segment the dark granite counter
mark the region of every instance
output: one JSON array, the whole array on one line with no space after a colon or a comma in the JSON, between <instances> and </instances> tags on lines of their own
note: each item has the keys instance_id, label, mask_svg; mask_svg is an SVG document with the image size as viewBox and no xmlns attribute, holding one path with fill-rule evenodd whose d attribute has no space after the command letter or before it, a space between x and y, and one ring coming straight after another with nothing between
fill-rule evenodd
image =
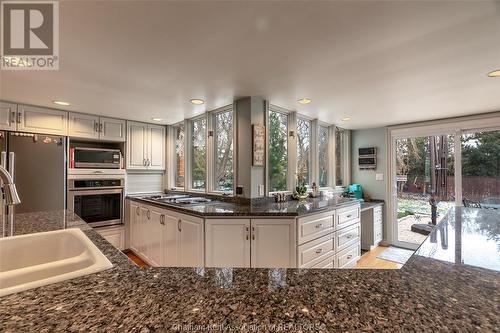
<instances>
[{"instance_id":1,"label":"dark granite counter","mask_svg":"<svg viewBox=\"0 0 500 333\"><path fill-rule=\"evenodd\" d=\"M215 201L207 203L180 206L162 203L139 196L137 197L129 196L128 199L170 209L184 213L204 217L239 216L287 216L292 217L308 215L330 210L360 202L360 200L339 197L327 198L309 198L305 201L292 200L280 203L273 202L273 199L269 200L253 200L250 202L237 202Z\"/></svg>"},{"instance_id":2,"label":"dark granite counter","mask_svg":"<svg viewBox=\"0 0 500 333\"><path fill-rule=\"evenodd\" d=\"M453 331L457 332L500 331L500 274L492 270L474 267L462 262L449 262L418 254L413 256L401 270L246 269L162 268L139 269L95 232L87 227L71 213L54 212L50 213L21 215L16 218L16 232L21 233L51 230L64 226L81 226L92 240L114 264L113 269L0 298L0 330L4 332L45 332L66 331L127 332L232 330L237 331L311 331L330 332L334 331L421 332ZM474 209L463 209L456 212L473 224L480 223L486 212L471 213ZM494 233L497 252L500 244L497 229Z\"/></svg>"},{"instance_id":3,"label":"dark granite counter","mask_svg":"<svg viewBox=\"0 0 500 333\"><path fill-rule=\"evenodd\" d=\"M376 201L372 201L366 202L366 201L361 203L361 211L363 211L374 208L374 207L381 206L384 204L384 201L378 200Z\"/></svg>"}]
</instances>

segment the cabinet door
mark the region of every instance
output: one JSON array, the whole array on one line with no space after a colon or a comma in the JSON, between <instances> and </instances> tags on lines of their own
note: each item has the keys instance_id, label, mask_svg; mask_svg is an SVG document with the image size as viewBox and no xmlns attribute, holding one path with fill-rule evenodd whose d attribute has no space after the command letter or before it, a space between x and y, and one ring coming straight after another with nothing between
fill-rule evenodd
<instances>
[{"instance_id":1,"label":"cabinet door","mask_svg":"<svg viewBox=\"0 0 500 333\"><path fill-rule=\"evenodd\" d=\"M296 267L295 244L296 234L295 219L251 219L251 267L260 268L291 268Z\"/></svg>"},{"instance_id":2,"label":"cabinet door","mask_svg":"<svg viewBox=\"0 0 500 333\"><path fill-rule=\"evenodd\" d=\"M150 217L148 223L148 236L149 236L147 240L148 244L149 253L148 257L151 261L152 266L161 266L162 264L163 254L162 256L163 244L162 234L163 229L162 220L163 212L161 209L154 207L150 207Z\"/></svg>"},{"instance_id":3,"label":"cabinet door","mask_svg":"<svg viewBox=\"0 0 500 333\"><path fill-rule=\"evenodd\" d=\"M97 232L116 248L119 250L124 250L125 230L123 226L122 226L117 227L101 228L97 229Z\"/></svg>"},{"instance_id":4,"label":"cabinet door","mask_svg":"<svg viewBox=\"0 0 500 333\"><path fill-rule=\"evenodd\" d=\"M142 258L149 264L151 264L150 253L150 248L149 237L150 239L149 221L148 216L150 216L150 211L148 206L141 206L141 221L139 225L139 232L140 238L139 253Z\"/></svg>"},{"instance_id":5,"label":"cabinet door","mask_svg":"<svg viewBox=\"0 0 500 333\"><path fill-rule=\"evenodd\" d=\"M139 236L139 232L138 223L140 222L141 214L139 205L133 202L130 202L130 209L129 216L130 222L129 226L130 234L130 246L131 250L138 254L139 250L139 242L138 244Z\"/></svg>"},{"instance_id":6,"label":"cabinet door","mask_svg":"<svg viewBox=\"0 0 500 333\"><path fill-rule=\"evenodd\" d=\"M165 126L148 125L148 169L153 170L165 170L165 161L164 157L165 153L165 141L166 137L165 132Z\"/></svg>"},{"instance_id":7,"label":"cabinet door","mask_svg":"<svg viewBox=\"0 0 500 333\"><path fill-rule=\"evenodd\" d=\"M147 124L134 122L127 122L127 152L126 165L127 169L146 169L147 145Z\"/></svg>"},{"instance_id":8,"label":"cabinet door","mask_svg":"<svg viewBox=\"0 0 500 333\"><path fill-rule=\"evenodd\" d=\"M12 103L0 102L0 130L8 130L15 131L16 129L16 119L17 105Z\"/></svg>"},{"instance_id":9,"label":"cabinet door","mask_svg":"<svg viewBox=\"0 0 500 333\"><path fill-rule=\"evenodd\" d=\"M126 138L126 122L123 120L110 118L100 117L99 129L100 131L100 139L103 140L121 142L125 142Z\"/></svg>"},{"instance_id":10,"label":"cabinet door","mask_svg":"<svg viewBox=\"0 0 500 333\"><path fill-rule=\"evenodd\" d=\"M17 126L18 131L27 132L49 134L68 136L68 112L58 110L22 105L18 105Z\"/></svg>"},{"instance_id":11,"label":"cabinet door","mask_svg":"<svg viewBox=\"0 0 500 333\"><path fill-rule=\"evenodd\" d=\"M206 267L250 267L250 219L207 219L205 222L205 239Z\"/></svg>"},{"instance_id":12,"label":"cabinet door","mask_svg":"<svg viewBox=\"0 0 500 333\"><path fill-rule=\"evenodd\" d=\"M97 116L77 113L69 113L69 136L72 137L84 138L95 139L99 139L99 117Z\"/></svg>"},{"instance_id":13,"label":"cabinet door","mask_svg":"<svg viewBox=\"0 0 500 333\"><path fill-rule=\"evenodd\" d=\"M204 239L203 220L189 217L182 216L180 226L181 228L179 242L179 266L184 267L204 267Z\"/></svg>"},{"instance_id":14,"label":"cabinet door","mask_svg":"<svg viewBox=\"0 0 500 333\"><path fill-rule=\"evenodd\" d=\"M175 214L167 210L164 212L165 216L165 223L163 233L163 242L164 246L163 251L163 261L162 265L168 267L174 267L179 266L179 250L180 228L180 221L179 217Z\"/></svg>"}]
</instances>

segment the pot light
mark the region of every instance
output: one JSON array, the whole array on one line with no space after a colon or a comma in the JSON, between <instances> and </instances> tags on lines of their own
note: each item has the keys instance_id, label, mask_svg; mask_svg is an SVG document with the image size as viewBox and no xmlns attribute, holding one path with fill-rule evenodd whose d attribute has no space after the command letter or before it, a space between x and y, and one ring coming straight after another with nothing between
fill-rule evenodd
<instances>
[{"instance_id":1,"label":"pot light","mask_svg":"<svg viewBox=\"0 0 500 333\"><path fill-rule=\"evenodd\" d=\"M70 106L70 103L67 102L54 100L53 103L58 105L65 106Z\"/></svg>"},{"instance_id":2,"label":"pot light","mask_svg":"<svg viewBox=\"0 0 500 333\"><path fill-rule=\"evenodd\" d=\"M309 98L302 98L298 100L298 103L303 104L303 105L311 103L313 101Z\"/></svg>"},{"instance_id":3,"label":"pot light","mask_svg":"<svg viewBox=\"0 0 500 333\"><path fill-rule=\"evenodd\" d=\"M162 118L151 118L152 121L156 121L159 122L163 120Z\"/></svg>"},{"instance_id":4,"label":"pot light","mask_svg":"<svg viewBox=\"0 0 500 333\"><path fill-rule=\"evenodd\" d=\"M190 102L195 105L200 105L204 104L204 100L202 99L191 99Z\"/></svg>"},{"instance_id":5,"label":"pot light","mask_svg":"<svg viewBox=\"0 0 500 333\"><path fill-rule=\"evenodd\" d=\"M488 74L489 77L500 77L500 70L496 70L494 71L493 71L489 73Z\"/></svg>"},{"instance_id":6,"label":"pot light","mask_svg":"<svg viewBox=\"0 0 500 333\"><path fill-rule=\"evenodd\" d=\"M344 117L340 119L343 121L347 121L351 120L351 117Z\"/></svg>"}]
</instances>

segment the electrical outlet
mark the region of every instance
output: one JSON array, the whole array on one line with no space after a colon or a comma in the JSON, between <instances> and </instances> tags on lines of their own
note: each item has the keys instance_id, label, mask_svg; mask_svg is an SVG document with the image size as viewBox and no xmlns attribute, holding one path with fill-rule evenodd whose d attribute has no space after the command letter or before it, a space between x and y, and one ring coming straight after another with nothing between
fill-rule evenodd
<instances>
[{"instance_id":1,"label":"electrical outlet","mask_svg":"<svg viewBox=\"0 0 500 333\"><path fill-rule=\"evenodd\" d=\"M258 195L260 196L264 196L264 185L259 185L258 188Z\"/></svg>"},{"instance_id":2,"label":"electrical outlet","mask_svg":"<svg viewBox=\"0 0 500 333\"><path fill-rule=\"evenodd\" d=\"M384 179L384 174L382 173L377 173L376 176L376 181L383 181Z\"/></svg>"}]
</instances>

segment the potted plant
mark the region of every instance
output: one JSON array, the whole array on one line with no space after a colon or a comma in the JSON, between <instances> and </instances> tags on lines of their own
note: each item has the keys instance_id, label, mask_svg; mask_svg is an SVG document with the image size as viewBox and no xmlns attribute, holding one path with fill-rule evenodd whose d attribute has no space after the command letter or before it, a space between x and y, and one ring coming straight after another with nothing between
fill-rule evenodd
<instances>
[{"instance_id":1,"label":"potted plant","mask_svg":"<svg viewBox=\"0 0 500 333\"><path fill-rule=\"evenodd\" d=\"M299 168L298 172L296 173L297 185L295 189L295 195L299 200L300 201L304 201L307 197L307 188L305 178L306 171L305 168Z\"/></svg>"}]
</instances>

